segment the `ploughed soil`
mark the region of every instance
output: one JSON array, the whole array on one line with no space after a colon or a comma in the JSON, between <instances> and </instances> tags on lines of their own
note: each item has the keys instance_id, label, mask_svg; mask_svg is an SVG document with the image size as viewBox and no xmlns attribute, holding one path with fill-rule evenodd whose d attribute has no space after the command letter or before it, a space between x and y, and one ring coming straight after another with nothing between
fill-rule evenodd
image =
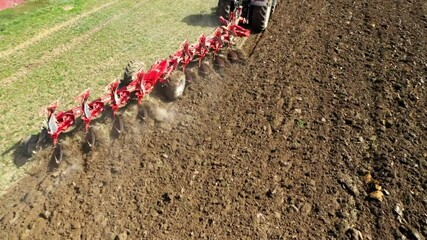
<instances>
[{"instance_id":1,"label":"ploughed soil","mask_svg":"<svg viewBox=\"0 0 427 240\"><path fill-rule=\"evenodd\" d=\"M245 63L233 64L204 78L197 78L181 99L174 103L161 103L151 99L146 102L150 117L145 121L137 120L134 106L124 112L125 133L115 139L108 136L109 123L93 126L99 142L93 151L83 155L81 140L83 132L79 131L72 137L63 139L64 159L57 168L48 167L50 148L37 152L33 158L40 166L30 170L29 175L2 197L0 209L0 235L2 239L315 239L424 239L427 235L427 116L426 91L427 71L427 1L370 1L317 0L313 1L281 1L266 32L251 37L243 48L247 56Z\"/></svg>"}]
</instances>

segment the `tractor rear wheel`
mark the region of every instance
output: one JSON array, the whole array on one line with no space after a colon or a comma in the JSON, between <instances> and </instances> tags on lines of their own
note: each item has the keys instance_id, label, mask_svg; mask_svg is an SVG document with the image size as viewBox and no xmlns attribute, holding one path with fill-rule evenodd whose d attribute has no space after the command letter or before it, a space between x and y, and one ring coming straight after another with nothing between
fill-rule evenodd
<instances>
[{"instance_id":1,"label":"tractor rear wheel","mask_svg":"<svg viewBox=\"0 0 427 240\"><path fill-rule=\"evenodd\" d=\"M122 87L126 86L135 79L136 75L140 70L144 69L144 63L137 61L133 60L129 62L125 68L123 75L122 82L121 80L119 88Z\"/></svg>"},{"instance_id":2,"label":"tractor rear wheel","mask_svg":"<svg viewBox=\"0 0 427 240\"><path fill-rule=\"evenodd\" d=\"M272 0L269 0L266 6L261 7L257 6L252 6L252 14L250 24L252 29L256 32L261 32L265 30L267 28L270 17L272 10Z\"/></svg>"},{"instance_id":3,"label":"tractor rear wheel","mask_svg":"<svg viewBox=\"0 0 427 240\"><path fill-rule=\"evenodd\" d=\"M234 6L231 5L233 5L233 1L231 0L219 0L217 8L216 13L218 17L222 16L224 19L229 20L230 15L231 11L233 11Z\"/></svg>"}]
</instances>

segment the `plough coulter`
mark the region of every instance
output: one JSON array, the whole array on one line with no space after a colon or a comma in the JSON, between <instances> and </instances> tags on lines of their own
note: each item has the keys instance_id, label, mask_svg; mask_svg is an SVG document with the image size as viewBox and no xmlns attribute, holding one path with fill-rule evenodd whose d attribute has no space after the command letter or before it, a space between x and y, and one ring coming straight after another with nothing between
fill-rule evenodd
<instances>
[{"instance_id":1,"label":"plough coulter","mask_svg":"<svg viewBox=\"0 0 427 240\"><path fill-rule=\"evenodd\" d=\"M132 74L127 73L122 81L118 80L112 81L107 87L107 93L101 97L91 100L90 89L86 90L74 99L78 105L70 110L64 111L57 111L58 105L58 100L47 107L47 118L46 125L42 130L38 137L33 137L26 141L25 145L27 153L31 154L33 149L45 142L48 135L52 141L54 148L52 159L58 164L62 159L63 153L63 148L58 141L61 134L69 131L75 127L77 121L81 119L84 124L86 133L86 138L85 148L88 152L95 143L95 135L93 131L90 127L91 122L102 115L107 109L111 109L113 117L113 130L119 135L123 130L123 123L118 112L119 109L125 106L133 99L140 104L144 97L152 92L156 85L161 85L165 91L165 95L168 100L174 100L181 96L185 89L186 81L192 81L191 75L186 71L189 64L193 62L202 70L205 66L205 57L212 54L216 65L221 66L225 65L223 57L219 55L222 50L229 50L228 56L231 62L237 59L237 53L232 49L235 44L235 38L240 37L248 37L251 32L238 24L245 22L245 18L241 17L242 11L242 7L237 7L230 15L228 21L221 16L220 17L221 26L214 30L212 36L201 35L195 44L191 44L187 41L183 42L178 50L168 58L160 60L154 64L146 71L142 68L134 68ZM139 115L142 118L147 118L147 114L144 109Z\"/></svg>"}]
</instances>

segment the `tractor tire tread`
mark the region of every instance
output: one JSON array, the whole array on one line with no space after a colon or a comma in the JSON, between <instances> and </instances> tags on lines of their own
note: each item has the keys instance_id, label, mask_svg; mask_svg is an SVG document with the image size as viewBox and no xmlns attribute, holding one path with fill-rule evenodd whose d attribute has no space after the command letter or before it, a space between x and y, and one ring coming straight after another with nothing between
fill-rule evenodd
<instances>
[{"instance_id":1,"label":"tractor tire tread","mask_svg":"<svg viewBox=\"0 0 427 240\"><path fill-rule=\"evenodd\" d=\"M224 19L229 20L231 10L232 6L231 7L232 3L230 0L219 0L217 8L216 13L218 17L222 16Z\"/></svg>"},{"instance_id":2,"label":"tractor tire tread","mask_svg":"<svg viewBox=\"0 0 427 240\"><path fill-rule=\"evenodd\" d=\"M251 26L252 30L253 30L256 32L261 32L265 30L267 25L270 18L270 14L269 11L271 11L271 5L270 8L267 4L267 6L261 7L253 7L252 13Z\"/></svg>"},{"instance_id":3,"label":"tractor tire tread","mask_svg":"<svg viewBox=\"0 0 427 240\"><path fill-rule=\"evenodd\" d=\"M134 80L134 75L139 71L144 68L144 64L143 63L138 61L132 60L126 66L123 75L122 85L127 85L132 81Z\"/></svg>"}]
</instances>

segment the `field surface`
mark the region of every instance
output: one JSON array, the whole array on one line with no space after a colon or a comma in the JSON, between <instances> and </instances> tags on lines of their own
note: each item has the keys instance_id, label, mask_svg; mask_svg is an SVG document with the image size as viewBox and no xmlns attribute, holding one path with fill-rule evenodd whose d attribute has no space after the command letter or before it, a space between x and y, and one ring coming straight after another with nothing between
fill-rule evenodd
<instances>
[{"instance_id":1,"label":"field surface","mask_svg":"<svg viewBox=\"0 0 427 240\"><path fill-rule=\"evenodd\" d=\"M349 1L337 0L291 1L280 1L268 30L262 34L251 36L243 48L247 56L246 64L230 64L227 68L203 78L199 77L179 101L169 104L149 100L150 118L143 123L135 119L134 107L125 111L125 133L117 139L109 139L104 123L95 126L99 142L94 151L83 155L81 148L81 132L63 140L66 160L57 168L50 168L48 164L50 149L38 152L32 161L38 163L27 176L2 197L0 209L0 235L10 239L153 239L410 239L424 240L427 235L427 122L426 82L427 75L427 3L421 0L409 1ZM103 69L108 61L99 64Z\"/></svg>"},{"instance_id":2,"label":"field surface","mask_svg":"<svg viewBox=\"0 0 427 240\"><path fill-rule=\"evenodd\" d=\"M20 140L39 130L44 120L43 108L57 99L61 100L59 110L66 110L75 104L73 98L90 87L94 98L103 94L108 83L121 76L124 66L131 60L143 61L148 67L159 59L167 57L177 49L182 41L186 39L192 42L196 41L198 36L203 33L211 33L217 25L216 19L212 13L217 2L213 0L191 0L184 3L177 1L117 0L106 1L96 0L52 1L39 0L31 1L12 9L0 11L0 164L0 192L24 175L31 164L18 170L13 162L13 152Z\"/></svg>"}]
</instances>

